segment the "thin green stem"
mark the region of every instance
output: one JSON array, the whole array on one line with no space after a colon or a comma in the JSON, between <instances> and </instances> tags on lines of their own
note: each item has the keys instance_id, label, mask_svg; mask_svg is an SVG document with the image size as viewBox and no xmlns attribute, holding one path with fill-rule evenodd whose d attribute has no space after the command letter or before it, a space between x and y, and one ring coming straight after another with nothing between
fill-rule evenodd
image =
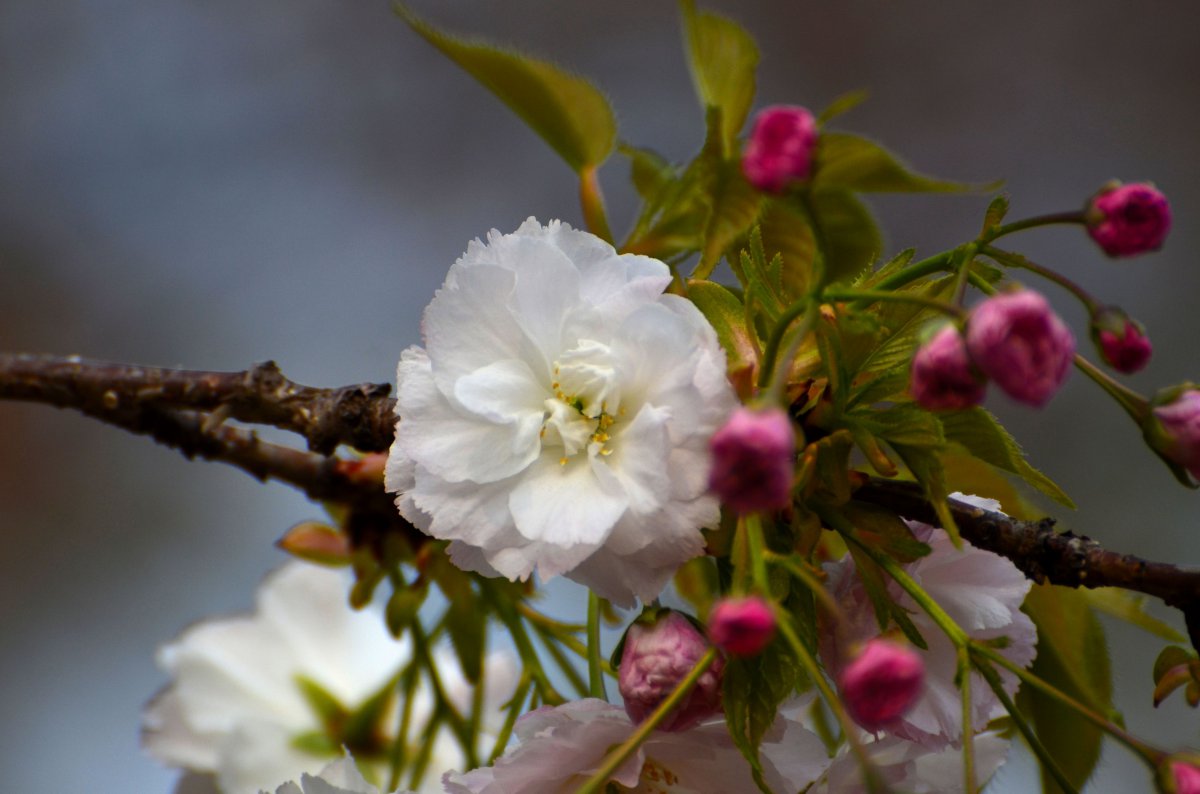
<instances>
[{"instance_id":1,"label":"thin green stem","mask_svg":"<svg viewBox=\"0 0 1200 794\"><path fill-rule=\"evenodd\" d=\"M589 590L588 597L587 622L587 639L588 691L591 697L607 700L606 689L601 667L600 629L601 615L600 599L595 593Z\"/></svg>"},{"instance_id":2,"label":"thin green stem","mask_svg":"<svg viewBox=\"0 0 1200 794\"><path fill-rule=\"evenodd\" d=\"M980 655L1014 673L1022 682L1034 687L1076 712L1097 727L1124 744L1152 768L1156 768L1166 756L1166 754L1130 734L1122 728L1104 717L1095 713L1092 709L1014 663L993 649L978 643L972 643L972 653Z\"/></svg>"},{"instance_id":3,"label":"thin green stem","mask_svg":"<svg viewBox=\"0 0 1200 794\"><path fill-rule=\"evenodd\" d=\"M1037 227L1061 224L1086 224L1085 213L1081 210L1075 210L1032 217L1000 226L981 237L982 242L986 243L1009 234Z\"/></svg>"},{"instance_id":4,"label":"thin green stem","mask_svg":"<svg viewBox=\"0 0 1200 794\"><path fill-rule=\"evenodd\" d=\"M408 746L407 739L411 727L413 702L419 670L419 666L413 662L406 668L399 684L402 699L400 711L399 723L390 761L390 772L388 790L394 790L398 787L407 759Z\"/></svg>"},{"instance_id":5,"label":"thin green stem","mask_svg":"<svg viewBox=\"0 0 1200 794\"><path fill-rule=\"evenodd\" d=\"M1101 303L1077 283L1058 272L1032 261L1022 255L1018 255L990 246L985 246L980 250L983 254L1008 267L1024 269L1059 285L1071 293L1083 304L1091 315L1101 308Z\"/></svg>"},{"instance_id":6,"label":"thin green stem","mask_svg":"<svg viewBox=\"0 0 1200 794\"><path fill-rule=\"evenodd\" d=\"M828 591L816 574L807 567L806 563L797 560L798 555L786 556L767 550L764 556L768 562L781 566L793 576L801 581L814 595L838 623L842 622L844 613L839 603Z\"/></svg>"},{"instance_id":7,"label":"thin green stem","mask_svg":"<svg viewBox=\"0 0 1200 794\"><path fill-rule=\"evenodd\" d=\"M715 647L710 647L687 675L659 705L636 729L628 738L606 756L598 771L594 774L577 790L575 794L596 794L601 791L619 767L648 739L651 734L683 700L695 686L701 677L714 662L718 652Z\"/></svg>"},{"instance_id":8,"label":"thin green stem","mask_svg":"<svg viewBox=\"0 0 1200 794\"><path fill-rule=\"evenodd\" d=\"M955 258L956 266L955 282L953 294L953 305L961 307L965 300L967 284L971 273L975 255L978 249L978 243L969 243L961 248Z\"/></svg>"},{"instance_id":9,"label":"thin green stem","mask_svg":"<svg viewBox=\"0 0 1200 794\"><path fill-rule=\"evenodd\" d=\"M532 685L532 678L528 671L523 671L511 700L505 705L506 715L488 759L488 766L493 765L503 753L510 739L515 723L522 711L522 706Z\"/></svg>"},{"instance_id":10,"label":"thin green stem","mask_svg":"<svg viewBox=\"0 0 1200 794\"><path fill-rule=\"evenodd\" d=\"M1074 358L1075 366L1114 399L1140 427L1149 417L1150 410L1148 401L1142 396L1112 378L1081 355L1077 353Z\"/></svg>"},{"instance_id":11,"label":"thin green stem","mask_svg":"<svg viewBox=\"0 0 1200 794\"><path fill-rule=\"evenodd\" d=\"M437 704L437 709L441 713L462 746L469 769L479 765L474 742L467 722L448 698L435 662L430 651L428 639L419 621L413 621L410 626L410 633L413 638L414 654L421 662L429 679Z\"/></svg>"},{"instance_id":12,"label":"thin green stem","mask_svg":"<svg viewBox=\"0 0 1200 794\"><path fill-rule=\"evenodd\" d=\"M932 256L909 265L875 285L873 289L879 291L889 291L897 289L926 276L951 269L952 262L957 249L952 249Z\"/></svg>"},{"instance_id":13,"label":"thin green stem","mask_svg":"<svg viewBox=\"0 0 1200 794\"><path fill-rule=\"evenodd\" d=\"M1066 794L1078 794L1077 790L1071 783L1048 750L1044 746L1026 720L1019 715L1015 705L1006 691L997 673L989 664L977 662L975 666L1008 712L1013 717L1013 721L1047 772L1051 775ZM971 650L976 650L981 646L975 645Z\"/></svg>"},{"instance_id":14,"label":"thin green stem","mask_svg":"<svg viewBox=\"0 0 1200 794\"><path fill-rule=\"evenodd\" d=\"M765 554L765 543L761 518L755 513L744 517L743 522L747 540L747 548L752 581L759 592L766 593L770 591L767 573Z\"/></svg>"},{"instance_id":15,"label":"thin green stem","mask_svg":"<svg viewBox=\"0 0 1200 794\"><path fill-rule=\"evenodd\" d=\"M608 222L603 195L599 183L595 166L588 166L579 172L580 184L579 193L582 212L585 224L592 233L610 243L613 243L613 236Z\"/></svg>"},{"instance_id":16,"label":"thin green stem","mask_svg":"<svg viewBox=\"0 0 1200 794\"><path fill-rule=\"evenodd\" d=\"M588 683L583 678L576 667L563 651L558 640L557 636L540 626L534 624L533 629L543 646L550 655L555 664L566 677L571 686L580 697L587 697L591 696Z\"/></svg>"},{"instance_id":17,"label":"thin green stem","mask_svg":"<svg viewBox=\"0 0 1200 794\"><path fill-rule=\"evenodd\" d=\"M874 302L885 301L909 303L933 309L940 312L960 318L966 314L960 306L924 296L903 292L897 292L878 290L866 290L844 289L841 290L828 290L822 293L822 298L828 301L861 301Z\"/></svg>"},{"instance_id":18,"label":"thin green stem","mask_svg":"<svg viewBox=\"0 0 1200 794\"><path fill-rule=\"evenodd\" d=\"M975 768L974 730L973 707L971 695L971 665L968 645L958 647L958 667L961 702L964 789L965 794L975 794L978 790Z\"/></svg>"},{"instance_id":19,"label":"thin green stem","mask_svg":"<svg viewBox=\"0 0 1200 794\"><path fill-rule=\"evenodd\" d=\"M869 794L879 794L888 791L887 784L883 781L860 740L857 727L849 717L841 701L829 683L815 658L799 638L791 624L791 616L775 606L777 626L816 688L834 716L863 774L863 778Z\"/></svg>"},{"instance_id":20,"label":"thin green stem","mask_svg":"<svg viewBox=\"0 0 1200 794\"><path fill-rule=\"evenodd\" d=\"M961 647L969 641L968 635L922 587L890 556L881 552L858 538L852 526L838 514L827 510L821 512L822 519L828 524L838 530L842 537L860 549L887 573L917 604L946 635L956 647Z\"/></svg>"},{"instance_id":21,"label":"thin green stem","mask_svg":"<svg viewBox=\"0 0 1200 794\"><path fill-rule=\"evenodd\" d=\"M550 705L560 705L565 699L549 681L523 622L510 601L487 590L486 579L481 586L485 588L485 594L490 594L497 615L508 630L524 668L531 673L536 686L536 690L544 702Z\"/></svg>"}]
</instances>

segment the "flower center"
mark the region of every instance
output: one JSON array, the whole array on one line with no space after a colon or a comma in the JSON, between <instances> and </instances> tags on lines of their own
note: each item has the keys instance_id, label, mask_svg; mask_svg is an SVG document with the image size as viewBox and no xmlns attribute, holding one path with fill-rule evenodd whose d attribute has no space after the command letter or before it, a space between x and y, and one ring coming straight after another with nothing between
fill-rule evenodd
<instances>
[{"instance_id":1,"label":"flower center","mask_svg":"<svg viewBox=\"0 0 1200 794\"><path fill-rule=\"evenodd\" d=\"M639 785L634 791L638 794L669 794L678 783L678 777L667 768L653 759L647 759L642 768L639 779Z\"/></svg>"},{"instance_id":2,"label":"flower center","mask_svg":"<svg viewBox=\"0 0 1200 794\"><path fill-rule=\"evenodd\" d=\"M608 456L613 451L607 445L611 438L609 431L623 411L620 407L620 396L618 386L618 363L609 346L594 340L580 339L576 347L565 352L554 362L552 387L553 395L544 401L545 416L541 433L544 445L562 445L564 451L559 463L565 465L571 457L582 451Z\"/></svg>"}]
</instances>

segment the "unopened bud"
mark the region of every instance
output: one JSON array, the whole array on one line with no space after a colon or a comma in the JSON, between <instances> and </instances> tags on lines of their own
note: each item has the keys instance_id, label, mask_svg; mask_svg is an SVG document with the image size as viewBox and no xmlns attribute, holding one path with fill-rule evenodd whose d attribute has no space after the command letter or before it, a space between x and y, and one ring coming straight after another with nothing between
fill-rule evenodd
<instances>
[{"instance_id":1,"label":"unopened bud","mask_svg":"<svg viewBox=\"0 0 1200 794\"><path fill-rule=\"evenodd\" d=\"M709 635L714 645L731 656L753 656L761 652L773 638L776 628L775 616L769 603L759 596L733 597L720 600L713 608L709 616Z\"/></svg>"},{"instance_id":2,"label":"unopened bud","mask_svg":"<svg viewBox=\"0 0 1200 794\"><path fill-rule=\"evenodd\" d=\"M748 182L760 191L781 194L790 184L807 179L811 170L814 148L818 138L815 119L807 109L799 106L772 106L762 110L757 115L742 157L742 171Z\"/></svg>"},{"instance_id":3,"label":"unopened bud","mask_svg":"<svg viewBox=\"0 0 1200 794\"><path fill-rule=\"evenodd\" d=\"M839 682L842 698L847 710L856 723L868 731L877 731L896 722L915 704L923 689L925 672L923 662L918 653L908 647L886 640L877 638L869 641L859 655L843 671Z\"/></svg>"},{"instance_id":4,"label":"unopened bud","mask_svg":"<svg viewBox=\"0 0 1200 794\"><path fill-rule=\"evenodd\" d=\"M974 308L967 325L966 340L967 348L975 365L1013 399L1037 407L1044 405L1059 389L1069 374L1075 351L1075 340L1070 330L1052 309L1043 296L1029 289L990 297Z\"/></svg>"},{"instance_id":5,"label":"unopened bud","mask_svg":"<svg viewBox=\"0 0 1200 794\"><path fill-rule=\"evenodd\" d=\"M947 324L937 331L919 348L913 358L910 381L910 391L917 404L929 410L952 410L968 408L982 402L986 392L986 381L972 364L964 339L956 326Z\"/></svg>"},{"instance_id":6,"label":"unopened bud","mask_svg":"<svg viewBox=\"0 0 1200 794\"><path fill-rule=\"evenodd\" d=\"M1187 469L1194 478L1200 479L1200 391L1195 388L1185 388L1169 399L1155 402L1152 408L1150 422L1145 431L1145 435L1151 446L1165 458Z\"/></svg>"},{"instance_id":7,"label":"unopened bud","mask_svg":"<svg viewBox=\"0 0 1200 794\"><path fill-rule=\"evenodd\" d=\"M712 457L709 485L725 505L741 513L782 509L790 504L795 452L795 437L790 420L785 412L777 407L760 411L740 406L733 413L727 423L714 434L710 441Z\"/></svg>"},{"instance_id":8,"label":"unopened bud","mask_svg":"<svg viewBox=\"0 0 1200 794\"><path fill-rule=\"evenodd\" d=\"M685 615L671 610L650 608L629 627L624 639L619 668L618 683L627 714L636 725L646 719L692 670L711 646L700 631ZM682 731L721 713L721 680L724 661L719 655L680 704L657 728L666 731Z\"/></svg>"},{"instance_id":9,"label":"unopened bud","mask_svg":"<svg viewBox=\"0 0 1200 794\"><path fill-rule=\"evenodd\" d=\"M1091 327L1092 338L1105 362L1115 370L1127 374L1139 371L1147 364L1152 354L1152 346L1141 325L1128 316L1119 307L1103 307L1093 317Z\"/></svg>"},{"instance_id":10,"label":"unopened bud","mask_svg":"<svg viewBox=\"0 0 1200 794\"><path fill-rule=\"evenodd\" d=\"M1122 185L1114 183L1092 198L1086 211L1088 233L1110 257L1126 257L1156 250L1163 244L1171 225L1171 211L1166 197L1152 185L1145 183Z\"/></svg>"}]
</instances>

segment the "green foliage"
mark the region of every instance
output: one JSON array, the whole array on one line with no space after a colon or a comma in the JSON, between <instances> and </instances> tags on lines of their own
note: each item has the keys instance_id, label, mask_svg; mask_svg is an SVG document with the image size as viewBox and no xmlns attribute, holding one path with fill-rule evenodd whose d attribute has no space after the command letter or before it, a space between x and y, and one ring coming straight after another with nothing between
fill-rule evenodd
<instances>
[{"instance_id":1,"label":"green foliage","mask_svg":"<svg viewBox=\"0 0 1200 794\"><path fill-rule=\"evenodd\" d=\"M1100 714L1120 723L1120 717L1112 705L1112 680L1108 650L1103 630L1084 597L1075 590L1045 585L1034 585L1023 607L1038 627L1038 652L1031 669L1033 674ZM1023 712L1031 718L1038 736L1073 785L1080 789L1091 775L1099 758L1104 733L1076 712L1040 690L1028 686L1022 688L1018 701ZM1049 794L1061 791L1057 783L1043 771L1043 790Z\"/></svg>"},{"instance_id":2,"label":"green foliage","mask_svg":"<svg viewBox=\"0 0 1200 794\"><path fill-rule=\"evenodd\" d=\"M755 780L762 792L770 792L762 776L763 769L758 750L764 735L774 722L779 705L794 693L801 678L800 666L785 642L773 642L759 655L749 658L731 658L727 660L722 683L722 694L727 724L734 742L752 767Z\"/></svg>"},{"instance_id":3,"label":"green foliage","mask_svg":"<svg viewBox=\"0 0 1200 794\"><path fill-rule=\"evenodd\" d=\"M869 209L850 190L827 189L814 191L811 198L812 218L817 230L817 239L821 241L825 260L823 283L834 283L849 280L870 266L880 254L883 246L881 234Z\"/></svg>"},{"instance_id":4,"label":"green foliage","mask_svg":"<svg viewBox=\"0 0 1200 794\"><path fill-rule=\"evenodd\" d=\"M813 189L839 188L861 192L963 192L981 189L975 186L927 177L911 171L895 156L878 143L854 134L835 132L822 132L817 149L816 162L812 183Z\"/></svg>"},{"instance_id":5,"label":"green foliage","mask_svg":"<svg viewBox=\"0 0 1200 794\"><path fill-rule=\"evenodd\" d=\"M1094 609L1124 621L1168 642L1182 643L1188 641L1184 635L1167 624L1144 611L1148 600L1145 595L1113 587L1103 587L1081 590L1080 592Z\"/></svg>"},{"instance_id":6,"label":"green foliage","mask_svg":"<svg viewBox=\"0 0 1200 794\"><path fill-rule=\"evenodd\" d=\"M1153 678L1155 686L1153 701L1156 707L1178 688L1186 686L1185 698L1189 705L1194 708L1200 704L1200 661L1194 651L1177 646L1168 646L1158 655L1153 668Z\"/></svg>"},{"instance_id":7,"label":"green foliage","mask_svg":"<svg viewBox=\"0 0 1200 794\"><path fill-rule=\"evenodd\" d=\"M989 411L977 406L968 409L941 413L939 417L946 439L961 445L972 455L1000 469L1017 475L1034 488L1062 505L1072 509L1076 506L1066 493L1048 477L1028 463L1019 444Z\"/></svg>"},{"instance_id":8,"label":"green foliage","mask_svg":"<svg viewBox=\"0 0 1200 794\"><path fill-rule=\"evenodd\" d=\"M589 82L549 63L482 43L470 42L450 36L417 17L401 3L395 3L395 11L413 30L457 64L506 104L539 135L578 173L599 165L611 153L616 137L616 123L614 115L604 95Z\"/></svg>"},{"instance_id":9,"label":"green foliage","mask_svg":"<svg viewBox=\"0 0 1200 794\"><path fill-rule=\"evenodd\" d=\"M720 114L719 133L720 155L726 159L737 150L737 137L748 113L755 93L755 73L759 57L758 48L752 37L734 21L711 13L696 11L694 0L681 0L684 32L691 72L698 96L707 112L716 108Z\"/></svg>"},{"instance_id":10,"label":"green foliage","mask_svg":"<svg viewBox=\"0 0 1200 794\"><path fill-rule=\"evenodd\" d=\"M850 111L866 100L869 96L868 91L859 89L839 96L817 115L817 122L821 127L833 119Z\"/></svg>"},{"instance_id":11,"label":"green foliage","mask_svg":"<svg viewBox=\"0 0 1200 794\"><path fill-rule=\"evenodd\" d=\"M725 287L710 281L693 281L688 284L688 296L714 328L727 357L727 368L730 373L746 368L755 369L758 359L757 342L751 329L747 326L745 309L740 299Z\"/></svg>"}]
</instances>

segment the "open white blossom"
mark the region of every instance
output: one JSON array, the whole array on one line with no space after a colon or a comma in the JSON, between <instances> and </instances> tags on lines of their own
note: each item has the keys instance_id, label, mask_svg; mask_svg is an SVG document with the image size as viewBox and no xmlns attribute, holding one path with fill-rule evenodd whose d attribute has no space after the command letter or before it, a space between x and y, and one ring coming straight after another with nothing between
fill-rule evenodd
<instances>
[{"instance_id":1,"label":"open white blossom","mask_svg":"<svg viewBox=\"0 0 1200 794\"><path fill-rule=\"evenodd\" d=\"M520 742L493 765L463 774L449 772L445 777L447 794L564 794L575 791L599 766L608 751L628 738L636 730L622 708L596 699L585 699L554 707L542 707L520 717L514 731ZM747 762L735 746L723 719L678 732L655 731L610 779L626 790L647 794L725 794L758 791ZM800 791L821 776L831 762L819 738L795 721L780 717L764 738L761 749L765 781L776 791Z\"/></svg>"},{"instance_id":2,"label":"open white blossom","mask_svg":"<svg viewBox=\"0 0 1200 794\"><path fill-rule=\"evenodd\" d=\"M1007 638L1008 644L999 651L1018 666L1029 666L1036 654L1036 627L1020 608L1032 584L1008 559L965 542L959 551L942 529L917 522L908 522L917 538L931 545L931 553L906 566L907 573L975 640ZM958 658L953 644L928 616L892 582L890 592L900 605L906 608L929 648L921 653L926 671L925 690L911 710L885 732L938 750L962 742L961 692L954 684ZM875 613L852 560L848 557L824 567L829 575L828 589L841 605L845 619L841 623L822 627L820 649L825 668L835 680L853 656L855 646L879 634ZM992 719L1002 716L1006 710L979 674L972 672L971 691L975 732L982 731ZM1014 694L1020 682L1009 670L997 670L1009 695ZM954 498L991 510L999 510L998 502L955 494Z\"/></svg>"},{"instance_id":3,"label":"open white blossom","mask_svg":"<svg viewBox=\"0 0 1200 794\"><path fill-rule=\"evenodd\" d=\"M666 264L646 256L621 255L599 238L556 221L544 227L531 217L514 234L489 233L487 243L472 241L422 316L424 346L405 349L398 367L398 424L386 471L386 483L404 517L434 537L451 540L450 557L462 568L513 579L567 575L621 606L656 597L677 566L704 550L700 529L718 520L718 501L707 492L708 440L736 404L725 374L725 358L712 328L689 300L663 293L671 278Z\"/></svg>"},{"instance_id":4,"label":"open white blossom","mask_svg":"<svg viewBox=\"0 0 1200 794\"><path fill-rule=\"evenodd\" d=\"M960 794L965 790L963 756L961 748L951 747L933 750L921 744L895 736L872 737L864 733L861 737L866 752L879 775L892 790L909 794ZM842 745L824 777L809 790L809 794L868 794L863 780L861 765L847 745ZM1008 740L994 732L986 732L975 736L974 743L976 781L983 786L1006 760L1010 745Z\"/></svg>"},{"instance_id":5,"label":"open white blossom","mask_svg":"<svg viewBox=\"0 0 1200 794\"><path fill-rule=\"evenodd\" d=\"M380 789L366 781L358 769L352 757L346 756L327 765L316 775L302 774L299 783L289 782L282 785L275 790L275 794L380 794ZM413 794L397 790L394 794Z\"/></svg>"},{"instance_id":6,"label":"open white blossom","mask_svg":"<svg viewBox=\"0 0 1200 794\"><path fill-rule=\"evenodd\" d=\"M258 592L255 614L210 620L189 627L178 639L160 649L157 662L173 679L147 706L143 716L143 745L150 754L170 765L213 776L222 794L253 794L320 769L356 738L333 734L301 686L314 686L351 713L390 686L411 655L409 644L392 639L378 610L353 611L347 603L351 574L293 561L267 576ZM350 747L364 764L376 763L379 772L398 723L397 698L393 696L372 730L360 739L370 746ZM441 791L436 778L448 768L461 768L465 756L444 729L433 737L434 750L421 792ZM509 655L488 658L486 702L495 707L512 694L516 667ZM460 709L470 707L471 691L450 651L435 657L445 691ZM417 735L433 709L433 696L423 679L411 704Z\"/></svg>"}]
</instances>

